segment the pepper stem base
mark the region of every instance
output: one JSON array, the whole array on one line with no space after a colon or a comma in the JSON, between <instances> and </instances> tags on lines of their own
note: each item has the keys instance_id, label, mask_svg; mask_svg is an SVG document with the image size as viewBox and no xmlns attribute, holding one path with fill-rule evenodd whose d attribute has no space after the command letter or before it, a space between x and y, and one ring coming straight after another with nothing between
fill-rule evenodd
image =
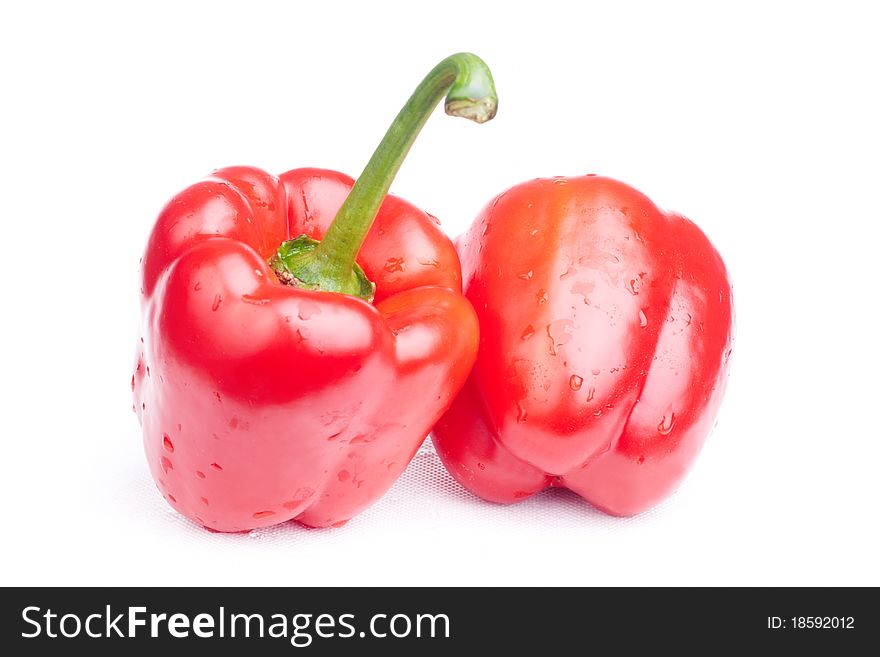
<instances>
[{"instance_id":1,"label":"pepper stem base","mask_svg":"<svg viewBox=\"0 0 880 657\"><path fill-rule=\"evenodd\" d=\"M269 264L280 281L284 284L311 290L317 290L347 294L358 297L368 302L373 302L376 287L357 263L349 270L348 275L339 276L335 274L328 274L327 263L321 263L321 252L317 250L319 241L304 234L296 238L283 242Z\"/></svg>"}]
</instances>

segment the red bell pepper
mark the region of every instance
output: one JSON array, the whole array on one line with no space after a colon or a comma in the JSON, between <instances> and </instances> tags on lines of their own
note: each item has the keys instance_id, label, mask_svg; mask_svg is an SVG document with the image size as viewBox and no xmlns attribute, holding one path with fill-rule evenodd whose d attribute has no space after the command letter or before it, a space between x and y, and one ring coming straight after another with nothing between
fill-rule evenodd
<instances>
[{"instance_id":1,"label":"red bell pepper","mask_svg":"<svg viewBox=\"0 0 880 657\"><path fill-rule=\"evenodd\" d=\"M435 428L434 441L439 455L456 480L484 499L505 503L525 499L546 487L568 487L601 510L616 515L634 515L656 504L676 488L700 449L713 424L723 394L732 346L733 310L729 280L722 259L698 227L681 215L660 211L648 198L625 184L606 178L590 177L539 179L513 187L489 203L460 242L464 288L479 317L481 336L477 362L462 392Z\"/></svg>"},{"instance_id":2,"label":"red bell pepper","mask_svg":"<svg viewBox=\"0 0 880 657\"><path fill-rule=\"evenodd\" d=\"M357 182L333 170L297 169L277 177L247 166L221 169L178 194L163 209L150 236L143 261L142 304L143 326L132 385L150 470L161 492L174 508L208 528L224 531L244 530L294 519L309 526L339 526L377 499L393 483L464 382L477 352L478 328L473 310L461 292L460 266L455 249L431 216L397 197L385 197L392 180L428 115L447 90L446 113L482 122L494 117L496 101L491 75L483 62L472 54L458 54L443 61L426 77L399 114Z\"/></svg>"}]
</instances>

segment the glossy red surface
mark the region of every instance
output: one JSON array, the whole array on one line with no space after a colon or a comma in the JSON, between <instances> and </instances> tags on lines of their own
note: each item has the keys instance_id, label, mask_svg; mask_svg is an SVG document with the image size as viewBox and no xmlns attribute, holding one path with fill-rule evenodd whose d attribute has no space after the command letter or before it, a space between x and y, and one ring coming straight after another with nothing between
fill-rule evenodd
<instances>
[{"instance_id":1,"label":"glossy red surface","mask_svg":"<svg viewBox=\"0 0 880 657\"><path fill-rule=\"evenodd\" d=\"M433 218L399 198L387 196L357 260L377 286L375 306L351 296L304 290L281 284L267 264L281 242L304 233L320 239L351 187L353 181L345 175L320 169L296 169L277 178L256 168L224 168L175 196L161 212L148 243L143 263L143 323L132 387L151 473L164 496L175 509L209 528L224 531L244 530L294 519L313 527L342 524L381 496L405 468L426 435L463 384L476 356L478 329L473 309L461 293L458 255Z\"/></svg>"},{"instance_id":2,"label":"glossy red surface","mask_svg":"<svg viewBox=\"0 0 880 657\"><path fill-rule=\"evenodd\" d=\"M464 288L479 317L481 336L477 362L467 384L434 431L435 446L450 472L466 487L486 499L506 503L524 499L549 486L569 487L599 509L615 515L633 515L658 503L676 488L698 453L713 424L723 394L732 344L733 310L729 280L722 259L699 228L684 217L659 210L646 196L622 183L604 177L537 179L512 188L491 201L460 241Z\"/></svg>"}]
</instances>

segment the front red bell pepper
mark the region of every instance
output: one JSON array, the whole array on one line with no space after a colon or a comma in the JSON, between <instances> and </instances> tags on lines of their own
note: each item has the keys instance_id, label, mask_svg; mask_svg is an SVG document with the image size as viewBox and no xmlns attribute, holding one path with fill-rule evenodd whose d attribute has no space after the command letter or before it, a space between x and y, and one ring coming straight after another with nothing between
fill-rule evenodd
<instances>
[{"instance_id":1,"label":"front red bell pepper","mask_svg":"<svg viewBox=\"0 0 880 657\"><path fill-rule=\"evenodd\" d=\"M479 315L481 335L478 358L468 383L434 430L434 444L451 474L467 488L488 500L506 503L524 499L549 486L568 487L604 512L630 516L654 506L676 488L696 456L712 426L722 398L732 346L733 309L728 275L720 256L697 226L679 214L663 212L638 191L609 178L589 177L540 179L513 187L490 202L460 242L465 292Z\"/></svg>"},{"instance_id":2,"label":"front red bell pepper","mask_svg":"<svg viewBox=\"0 0 880 657\"><path fill-rule=\"evenodd\" d=\"M332 170L298 169L277 177L247 166L221 169L172 198L158 218L143 258L142 333L132 385L150 470L161 492L174 508L208 528L224 531L244 530L294 519L309 526L340 525L374 501L393 483L464 382L477 352L478 328L472 307L461 293L460 265L454 248L430 216L403 200L385 195L408 150L432 110L447 90L446 113L482 122L493 118L496 100L490 73L478 57L462 53L442 61L416 90L398 116L357 182Z\"/></svg>"}]
</instances>

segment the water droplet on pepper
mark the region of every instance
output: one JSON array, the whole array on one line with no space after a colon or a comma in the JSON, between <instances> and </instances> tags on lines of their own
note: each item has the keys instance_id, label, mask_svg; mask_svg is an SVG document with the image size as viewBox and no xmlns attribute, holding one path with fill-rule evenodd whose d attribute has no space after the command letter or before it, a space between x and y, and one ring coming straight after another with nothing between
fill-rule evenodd
<instances>
[{"instance_id":1,"label":"water droplet on pepper","mask_svg":"<svg viewBox=\"0 0 880 657\"><path fill-rule=\"evenodd\" d=\"M657 430L662 435L668 435L671 431L674 425L675 421L675 412L670 412L665 414L658 425Z\"/></svg>"},{"instance_id":2,"label":"water droplet on pepper","mask_svg":"<svg viewBox=\"0 0 880 657\"><path fill-rule=\"evenodd\" d=\"M403 271L405 267L404 263L404 259L400 257L392 257L387 260L384 266L385 271L390 273L394 272Z\"/></svg>"}]
</instances>

